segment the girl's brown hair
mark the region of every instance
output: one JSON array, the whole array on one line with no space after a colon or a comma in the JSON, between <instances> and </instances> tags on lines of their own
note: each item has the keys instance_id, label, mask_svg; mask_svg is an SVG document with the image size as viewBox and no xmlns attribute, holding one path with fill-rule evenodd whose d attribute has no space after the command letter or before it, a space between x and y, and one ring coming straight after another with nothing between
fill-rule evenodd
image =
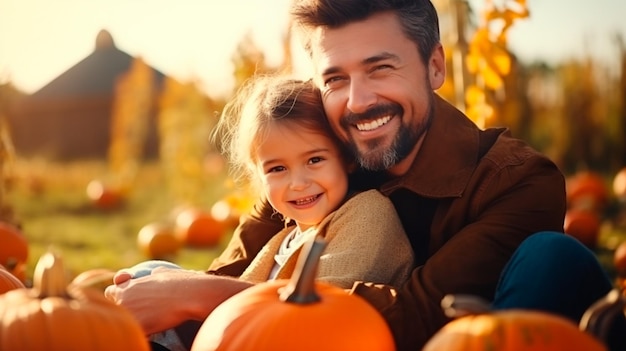
<instances>
[{"instance_id":1,"label":"girl's brown hair","mask_svg":"<svg viewBox=\"0 0 626 351\"><path fill-rule=\"evenodd\" d=\"M230 164L230 170L236 181L254 181L256 177L256 148L261 145L267 136L269 128L275 123L283 123L295 127L304 128L312 132L326 135L337 145L345 161L348 154L347 150L343 144L335 135L328 122L324 111L320 92L311 81L304 81L277 76L266 75L252 77L242 85L235 96L225 107L213 133L213 138L219 145L223 154L228 157Z\"/></svg>"}]
</instances>

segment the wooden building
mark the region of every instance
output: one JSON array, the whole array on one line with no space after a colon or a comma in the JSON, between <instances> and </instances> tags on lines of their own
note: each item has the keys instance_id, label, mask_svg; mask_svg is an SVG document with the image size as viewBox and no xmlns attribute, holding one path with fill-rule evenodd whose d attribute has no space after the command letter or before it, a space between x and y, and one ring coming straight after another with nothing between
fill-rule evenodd
<instances>
[{"instance_id":1,"label":"wooden building","mask_svg":"<svg viewBox=\"0 0 626 351\"><path fill-rule=\"evenodd\" d=\"M55 160L69 160L102 158L106 157L110 140L111 115L114 98L115 85L118 78L130 68L134 58L116 47L113 39L108 31L103 30L97 35L95 49L92 53L37 91L15 103L8 116L8 123L17 155L27 157L43 157ZM158 141L155 118L151 118L145 145L144 155L148 158L156 157L158 153ZM164 75L155 69L156 90L160 90L160 86L164 80ZM152 117L157 113L154 107Z\"/></svg>"}]
</instances>

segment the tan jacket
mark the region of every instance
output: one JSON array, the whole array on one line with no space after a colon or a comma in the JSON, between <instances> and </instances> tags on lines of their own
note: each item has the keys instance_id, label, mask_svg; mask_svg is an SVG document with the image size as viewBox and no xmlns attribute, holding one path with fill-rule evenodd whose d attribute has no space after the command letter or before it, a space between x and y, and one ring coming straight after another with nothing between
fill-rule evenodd
<instances>
[{"instance_id":1,"label":"tan jacket","mask_svg":"<svg viewBox=\"0 0 626 351\"><path fill-rule=\"evenodd\" d=\"M400 287L407 279L414 265L413 252L391 201L376 190L369 190L353 196L337 210L330 214L313 230L301 234L311 236L308 240L301 241L301 245L288 259L284 266L279 270L276 278L290 278L293 272L303 243L317 235L325 238L327 245L319 263L317 279L347 289L351 288L356 281L370 281ZM274 256L282 242L295 227L291 226L282 230L270 239L239 278L256 283L266 281L274 264Z\"/></svg>"},{"instance_id":2,"label":"tan jacket","mask_svg":"<svg viewBox=\"0 0 626 351\"><path fill-rule=\"evenodd\" d=\"M399 350L420 350L428 339L449 320L441 310L440 301L445 294L454 293L474 294L492 300L502 269L520 243L531 234L543 230L562 231L565 211L565 179L555 164L520 140L512 138L504 127L481 130L456 108L437 96L435 100L434 118L420 150L408 172L401 177L392 179L382 173L357 173L351 180L351 186L362 188L378 188L384 194L389 196L398 212L413 248L417 265L408 282L398 290L388 286L360 283L353 288L354 292L364 297L382 313L392 330ZM209 267L209 273L239 276L260 249L280 228L280 224L271 218L273 210L267 203L259 203L235 232L228 247Z\"/></svg>"}]
</instances>

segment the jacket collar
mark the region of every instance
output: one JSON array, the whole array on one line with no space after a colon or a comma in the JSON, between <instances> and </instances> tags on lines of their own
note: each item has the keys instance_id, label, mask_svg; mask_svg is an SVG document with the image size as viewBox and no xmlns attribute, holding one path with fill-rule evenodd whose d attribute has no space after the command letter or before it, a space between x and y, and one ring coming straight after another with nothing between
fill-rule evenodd
<instances>
[{"instance_id":1,"label":"jacket collar","mask_svg":"<svg viewBox=\"0 0 626 351\"><path fill-rule=\"evenodd\" d=\"M422 145L410 169L406 174L383 185L381 192L388 194L400 187L405 188L421 196L433 198L460 197L477 165L479 157L479 128L461 112L435 93L434 104L434 115Z\"/></svg>"}]
</instances>

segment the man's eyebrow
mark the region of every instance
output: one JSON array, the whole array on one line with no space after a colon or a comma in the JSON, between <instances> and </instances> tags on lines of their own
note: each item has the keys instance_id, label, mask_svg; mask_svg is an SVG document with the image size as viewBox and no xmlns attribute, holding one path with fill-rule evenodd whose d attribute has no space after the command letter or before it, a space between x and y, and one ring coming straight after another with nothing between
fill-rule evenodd
<instances>
[{"instance_id":1,"label":"man's eyebrow","mask_svg":"<svg viewBox=\"0 0 626 351\"><path fill-rule=\"evenodd\" d=\"M374 63L385 60L389 60L398 61L400 60L398 56L394 54L387 52L383 52L379 54L369 57L362 61L362 65L366 65Z\"/></svg>"},{"instance_id":2,"label":"man's eyebrow","mask_svg":"<svg viewBox=\"0 0 626 351\"><path fill-rule=\"evenodd\" d=\"M387 52L382 52L382 53L369 57L361 61L361 65L365 65L364 66L386 60L400 61L400 59L397 55ZM331 75L341 71L338 66L329 67L322 72L322 75Z\"/></svg>"}]
</instances>

